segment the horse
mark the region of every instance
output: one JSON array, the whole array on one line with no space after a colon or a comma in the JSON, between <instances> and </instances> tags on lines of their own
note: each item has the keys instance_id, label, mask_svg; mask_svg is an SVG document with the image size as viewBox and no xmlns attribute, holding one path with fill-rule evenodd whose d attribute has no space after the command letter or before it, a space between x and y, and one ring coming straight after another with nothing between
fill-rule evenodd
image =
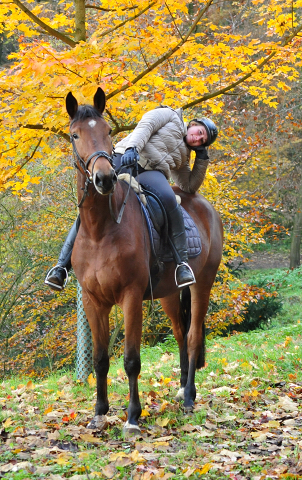
<instances>
[{"instance_id":1,"label":"horse","mask_svg":"<svg viewBox=\"0 0 302 480\"><path fill-rule=\"evenodd\" d=\"M154 261L145 220L136 193L124 181L120 181L117 177L112 158L113 151L110 126L103 117L106 101L105 92L98 86L92 105L80 105L70 91L66 98L66 108L70 118L70 136L73 147L77 172L77 189L80 208L80 225L74 246L71 261L76 276L82 288L83 306L92 332L93 348L93 362L96 376L97 394L94 417L88 426L92 428L98 416L106 415L109 409L107 390L107 376L109 368L108 346L109 342L109 315L113 305L118 305L123 311L125 332L124 355L124 367L128 378L130 395L124 432L132 434L140 432L138 421L141 414L138 386L138 377L141 369L140 350L142 331L142 304L144 299L160 299L163 309L172 322L173 332L179 346L181 371L179 392L176 398L182 400L185 411L192 411L196 396L195 371L205 365L205 318L208 308L210 293L222 257L223 232L221 219L213 207L202 195L185 193L177 187L173 187L176 194L181 197L181 203L194 220L201 238L202 250L198 256L189 260L195 275L196 283L180 291L175 284L174 272L175 266L173 261L166 263L158 283L150 294L150 269ZM115 221L124 204L122 221Z\"/></svg>"}]
</instances>

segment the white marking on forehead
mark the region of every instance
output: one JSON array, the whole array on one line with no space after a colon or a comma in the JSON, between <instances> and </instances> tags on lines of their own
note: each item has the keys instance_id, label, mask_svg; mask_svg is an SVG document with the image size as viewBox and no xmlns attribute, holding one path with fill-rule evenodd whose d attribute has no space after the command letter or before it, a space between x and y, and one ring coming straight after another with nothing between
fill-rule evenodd
<instances>
[{"instance_id":1,"label":"white marking on forehead","mask_svg":"<svg viewBox=\"0 0 302 480\"><path fill-rule=\"evenodd\" d=\"M96 121L94 120L90 120L88 123L88 125L92 128L96 125Z\"/></svg>"}]
</instances>

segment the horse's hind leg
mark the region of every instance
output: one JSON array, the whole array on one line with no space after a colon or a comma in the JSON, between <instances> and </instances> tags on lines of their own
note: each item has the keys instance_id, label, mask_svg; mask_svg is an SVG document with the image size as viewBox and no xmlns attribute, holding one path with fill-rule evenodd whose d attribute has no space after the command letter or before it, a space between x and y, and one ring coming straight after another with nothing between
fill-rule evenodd
<instances>
[{"instance_id":1,"label":"horse's hind leg","mask_svg":"<svg viewBox=\"0 0 302 480\"><path fill-rule=\"evenodd\" d=\"M170 319L172 323L173 331L174 336L178 344L180 356L180 360L181 374L180 383L181 387L178 393L177 392L176 400L180 400L184 398L184 389L187 383L188 371L188 360L186 338L186 334L190 325L186 323L190 321L190 318L185 318L184 311L183 313L180 298L180 293L178 292L173 295L161 299L161 303L164 310L167 315ZM182 294L184 295L187 290L190 292L189 288L184 290Z\"/></svg>"},{"instance_id":2,"label":"horse's hind leg","mask_svg":"<svg viewBox=\"0 0 302 480\"><path fill-rule=\"evenodd\" d=\"M186 352L182 352L187 355L187 361L184 375L184 379L186 376L186 383L184 386L184 407L188 410L192 410L196 396L195 377L196 368L201 368L205 363L205 319L209 302L211 288L213 282L208 280L211 278L210 273L209 276L205 275L208 281L204 282L202 284L194 284L191 288L191 319L185 343Z\"/></svg>"}]
</instances>

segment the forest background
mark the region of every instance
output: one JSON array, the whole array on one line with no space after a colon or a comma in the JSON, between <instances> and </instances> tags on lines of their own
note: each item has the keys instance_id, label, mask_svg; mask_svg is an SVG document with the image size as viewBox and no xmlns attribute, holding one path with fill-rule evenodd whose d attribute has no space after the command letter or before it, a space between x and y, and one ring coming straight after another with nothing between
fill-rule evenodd
<instances>
[{"instance_id":1,"label":"forest background","mask_svg":"<svg viewBox=\"0 0 302 480\"><path fill-rule=\"evenodd\" d=\"M290 267L299 267L302 220L301 145L301 59L302 1L268 0L215 0L201 1L169 0L141 1L117 0L31 1L25 2L0 0L0 93L0 136L1 140L0 173L0 353L1 376L14 371L31 375L42 374L74 362L76 337L76 280L73 275L63 294L52 293L43 284L46 272L56 261L61 244L77 215L77 203L74 172L68 134L68 117L65 111L65 96L71 90L81 103L90 103L98 85L105 90L108 99L106 118L113 127L113 143L133 129L143 113L161 104L183 108L186 120L198 116L211 116L220 128L219 139L210 150L211 164L200 192L215 205L223 220L225 234L224 257L212 294L207 323L212 334L218 334L241 320L248 305L266 296L275 296L275 290L246 284L236 277L234 260L245 259L257 244L291 236ZM164 336L169 326L159 307L145 303L144 342L151 344ZM122 313L115 308L111 317L112 338L118 350L122 349Z\"/></svg>"}]
</instances>

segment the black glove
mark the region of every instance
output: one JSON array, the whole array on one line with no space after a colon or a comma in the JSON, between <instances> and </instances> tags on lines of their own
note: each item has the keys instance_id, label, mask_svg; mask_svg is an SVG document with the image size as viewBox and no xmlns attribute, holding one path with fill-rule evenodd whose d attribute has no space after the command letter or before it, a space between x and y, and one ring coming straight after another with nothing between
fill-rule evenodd
<instances>
[{"instance_id":1,"label":"black glove","mask_svg":"<svg viewBox=\"0 0 302 480\"><path fill-rule=\"evenodd\" d=\"M126 167L135 166L137 163L139 159L139 155L137 151L136 147L131 147L127 149L126 150L124 154L121 159L121 167Z\"/></svg>"},{"instance_id":2,"label":"black glove","mask_svg":"<svg viewBox=\"0 0 302 480\"><path fill-rule=\"evenodd\" d=\"M209 160L209 158L207 150L205 146L201 145L201 146L191 148L196 152L196 158L200 159L201 160Z\"/></svg>"}]
</instances>

